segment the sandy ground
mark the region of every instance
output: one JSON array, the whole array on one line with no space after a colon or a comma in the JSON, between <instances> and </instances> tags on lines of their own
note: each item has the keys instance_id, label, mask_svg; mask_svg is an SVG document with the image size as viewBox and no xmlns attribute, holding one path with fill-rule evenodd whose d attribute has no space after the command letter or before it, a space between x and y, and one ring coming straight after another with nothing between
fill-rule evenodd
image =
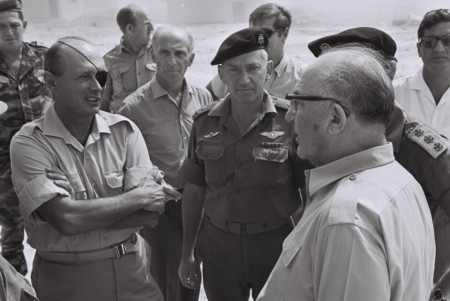
<instances>
[{"instance_id":1,"label":"sandy ground","mask_svg":"<svg viewBox=\"0 0 450 301\"><path fill-rule=\"evenodd\" d=\"M98 45L100 51L104 53L111 49L120 39L121 35L117 26L112 20L111 16L91 16L80 18L74 21L68 22L55 21L36 24L29 24L25 37L26 41L36 41L46 46L50 46L59 37L76 35L85 37ZM231 33L247 26L247 24L240 24L215 24L182 26L194 36L196 57L193 65L188 71L187 78L200 86L205 86L217 70L209 64L221 42ZM392 25L382 24L366 24L366 26L376 27L389 33L396 41L398 45L397 57L398 61L397 78L411 73L418 69L421 63L417 55L416 46L416 30L418 25L414 22L405 22L405 24ZM300 58L306 64L311 62L314 58L307 48L307 44L317 38L344 30L353 26L306 24L299 24L292 27L286 46L286 52L291 56ZM35 252L27 245L26 250L27 259L31 270L32 259ZM201 300L206 300L203 290Z\"/></svg>"}]
</instances>

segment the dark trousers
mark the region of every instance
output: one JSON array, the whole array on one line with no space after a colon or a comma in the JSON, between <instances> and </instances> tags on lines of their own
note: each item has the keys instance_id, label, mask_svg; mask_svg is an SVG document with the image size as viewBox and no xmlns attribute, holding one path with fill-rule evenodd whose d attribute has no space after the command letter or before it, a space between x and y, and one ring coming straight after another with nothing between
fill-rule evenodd
<instances>
[{"instance_id":1,"label":"dark trousers","mask_svg":"<svg viewBox=\"0 0 450 301\"><path fill-rule=\"evenodd\" d=\"M231 234L217 228L210 223L209 219L205 219L205 223L200 234L198 245L203 264L203 275L205 291L209 301L248 301L250 294L250 289L253 300L255 300L269 276L282 251L282 243L292 228L288 224L278 229L263 233L250 235L244 234Z\"/></svg>"},{"instance_id":2,"label":"dark trousers","mask_svg":"<svg viewBox=\"0 0 450 301\"><path fill-rule=\"evenodd\" d=\"M9 178L4 179L0 177L0 211L1 241L2 255L20 274L26 275L27 271L27 265L23 251L24 247L23 243L24 237L24 220L19 208L19 202L14 190L12 182ZM10 175L10 171L4 170L0 170L0 174L4 172Z\"/></svg>"},{"instance_id":3,"label":"dark trousers","mask_svg":"<svg viewBox=\"0 0 450 301\"><path fill-rule=\"evenodd\" d=\"M182 221L181 204L182 200L177 202L173 201L167 201L164 212L159 218L159 222L155 228L144 228L141 232L143 236L147 241L151 248L151 265L150 270L152 275L158 284L163 294L166 301L197 301L199 297L199 289L193 290L184 287L178 275L178 270L181 259L182 241Z\"/></svg>"}]
</instances>

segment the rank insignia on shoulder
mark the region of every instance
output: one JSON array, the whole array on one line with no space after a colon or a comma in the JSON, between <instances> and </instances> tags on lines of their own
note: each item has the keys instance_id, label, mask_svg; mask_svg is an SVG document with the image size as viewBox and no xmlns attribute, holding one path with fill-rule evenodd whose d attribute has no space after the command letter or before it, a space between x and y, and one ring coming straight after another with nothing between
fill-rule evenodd
<instances>
[{"instance_id":1,"label":"rank insignia on shoulder","mask_svg":"<svg viewBox=\"0 0 450 301\"><path fill-rule=\"evenodd\" d=\"M264 136L270 139L275 139L285 134L285 132L281 131L273 131L269 132L263 132L259 134L263 136Z\"/></svg>"},{"instance_id":2,"label":"rank insignia on shoulder","mask_svg":"<svg viewBox=\"0 0 450 301\"><path fill-rule=\"evenodd\" d=\"M443 137L434 129L424 124L415 123L405 124L404 131L405 135L411 140L418 144L426 151L435 159L444 152L444 151L448 149L448 140Z\"/></svg>"},{"instance_id":3,"label":"rank insignia on shoulder","mask_svg":"<svg viewBox=\"0 0 450 301\"><path fill-rule=\"evenodd\" d=\"M210 111L212 107L216 105L219 102L215 101L206 105L199 109L194 113L193 118L194 120L199 116L206 112Z\"/></svg>"},{"instance_id":4,"label":"rank insignia on shoulder","mask_svg":"<svg viewBox=\"0 0 450 301\"><path fill-rule=\"evenodd\" d=\"M210 139L218 135L220 133L218 132L210 132L209 134L202 136L205 138Z\"/></svg>"}]
</instances>

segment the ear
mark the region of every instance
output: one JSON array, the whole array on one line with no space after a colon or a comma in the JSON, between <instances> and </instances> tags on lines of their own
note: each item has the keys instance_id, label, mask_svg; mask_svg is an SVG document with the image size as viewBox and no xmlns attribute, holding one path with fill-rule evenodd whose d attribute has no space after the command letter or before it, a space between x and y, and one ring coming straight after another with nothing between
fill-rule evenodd
<instances>
[{"instance_id":1,"label":"ear","mask_svg":"<svg viewBox=\"0 0 450 301\"><path fill-rule=\"evenodd\" d=\"M193 62L195 57L195 53L191 53L189 59L189 66L191 66Z\"/></svg>"},{"instance_id":2,"label":"ear","mask_svg":"<svg viewBox=\"0 0 450 301\"><path fill-rule=\"evenodd\" d=\"M218 73L220 78L222 82L222 83L226 84L226 82L224 80L224 76L223 71L224 73L222 65L218 65Z\"/></svg>"},{"instance_id":3,"label":"ear","mask_svg":"<svg viewBox=\"0 0 450 301\"><path fill-rule=\"evenodd\" d=\"M150 46L151 57L153 61L154 63L156 59L155 52L153 45Z\"/></svg>"},{"instance_id":4,"label":"ear","mask_svg":"<svg viewBox=\"0 0 450 301\"><path fill-rule=\"evenodd\" d=\"M132 24L130 23L126 25L125 31L131 34L134 32L134 28Z\"/></svg>"},{"instance_id":5,"label":"ear","mask_svg":"<svg viewBox=\"0 0 450 301\"><path fill-rule=\"evenodd\" d=\"M333 103L328 128L328 133L331 135L335 135L343 131L345 127L347 121L347 117L343 108L339 105L335 103Z\"/></svg>"},{"instance_id":6,"label":"ear","mask_svg":"<svg viewBox=\"0 0 450 301\"><path fill-rule=\"evenodd\" d=\"M416 44L417 48L418 54L420 58L422 57L420 47L420 43L419 42Z\"/></svg>"},{"instance_id":7,"label":"ear","mask_svg":"<svg viewBox=\"0 0 450 301\"><path fill-rule=\"evenodd\" d=\"M44 74L44 79L45 83L51 87L53 90L56 86L55 79L53 74L48 71L45 71Z\"/></svg>"},{"instance_id":8,"label":"ear","mask_svg":"<svg viewBox=\"0 0 450 301\"><path fill-rule=\"evenodd\" d=\"M270 75L272 74L273 70L273 62L272 60L268 60L267 63L266 68L267 66L267 75L271 76Z\"/></svg>"},{"instance_id":9,"label":"ear","mask_svg":"<svg viewBox=\"0 0 450 301\"><path fill-rule=\"evenodd\" d=\"M27 21L23 21L23 25L24 31L26 30L27 26Z\"/></svg>"},{"instance_id":10,"label":"ear","mask_svg":"<svg viewBox=\"0 0 450 301\"><path fill-rule=\"evenodd\" d=\"M289 27L285 27L282 31L281 33L282 35L282 42L285 43L289 33Z\"/></svg>"}]
</instances>

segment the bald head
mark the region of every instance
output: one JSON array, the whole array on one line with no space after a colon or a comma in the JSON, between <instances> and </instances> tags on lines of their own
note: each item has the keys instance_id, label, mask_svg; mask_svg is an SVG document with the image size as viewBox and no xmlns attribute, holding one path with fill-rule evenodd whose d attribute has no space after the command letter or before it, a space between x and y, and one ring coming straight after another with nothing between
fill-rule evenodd
<instances>
[{"instance_id":1,"label":"bald head","mask_svg":"<svg viewBox=\"0 0 450 301\"><path fill-rule=\"evenodd\" d=\"M126 27L129 23L130 24L135 26L137 21L138 16L139 14L143 14L147 16L150 16L149 10L145 7L137 4L130 4L120 9L116 17L116 20L118 25L122 32L125 32Z\"/></svg>"},{"instance_id":2,"label":"bald head","mask_svg":"<svg viewBox=\"0 0 450 301\"><path fill-rule=\"evenodd\" d=\"M190 53L194 51L194 40L191 34L180 28L171 26L163 26L157 28L152 37L152 41L153 49L157 47L159 41L165 39L174 41L178 41L179 43L184 44Z\"/></svg>"},{"instance_id":3,"label":"bald head","mask_svg":"<svg viewBox=\"0 0 450 301\"><path fill-rule=\"evenodd\" d=\"M358 120L367 123L379 123L386 125L389 120L392 113L394 102L394 96L391 81L384 69L377 59L377 52L372 50L358 47L352 48L346 48L337 48L329 51L323 54L306 69L302 77L299 88L302 89L312 85L319 95L326 96L332 96L346 101Z\"/></svg>"}]
</instances>

